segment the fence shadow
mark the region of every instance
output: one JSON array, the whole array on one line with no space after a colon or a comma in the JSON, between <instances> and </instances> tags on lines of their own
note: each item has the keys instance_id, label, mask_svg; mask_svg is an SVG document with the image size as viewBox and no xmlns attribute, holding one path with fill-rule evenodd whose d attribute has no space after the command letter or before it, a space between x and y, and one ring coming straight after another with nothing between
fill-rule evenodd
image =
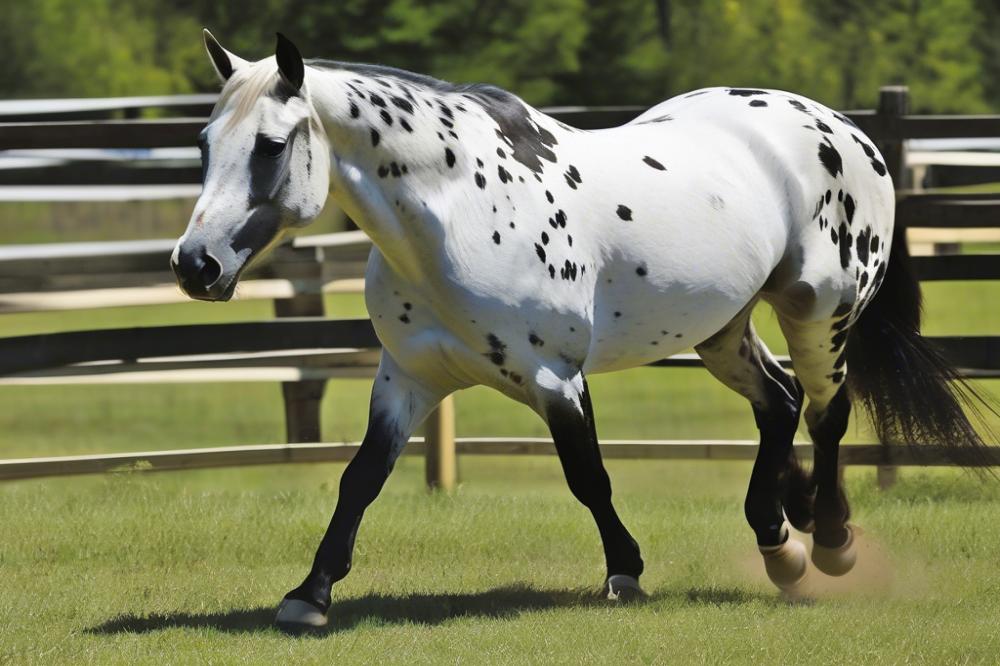
<instances>
[{"instance_id":1,"label":"fence shadow","mask_svg":"<svg viewBox=\"0 0 1000 666\"><path fill-rule=\"evenodd\" d=\"M347 631L364 622L395 624L409 623L435 625L457 618L470 617L505 619L515 617L521 613L554 608L579 607L601 604L601 600L594 590L541 590L524 586L511 586L467 594L367 595L353 599L335 601L329 610L330 623L316 634L321 635ZM258 607L203 614L180 613L141 615L127 614L112 619L85 631L94 634L142 633L172 628L208 628L231 633L266 631L274 629L275 607Z\"/></svg>"}]
</instances>

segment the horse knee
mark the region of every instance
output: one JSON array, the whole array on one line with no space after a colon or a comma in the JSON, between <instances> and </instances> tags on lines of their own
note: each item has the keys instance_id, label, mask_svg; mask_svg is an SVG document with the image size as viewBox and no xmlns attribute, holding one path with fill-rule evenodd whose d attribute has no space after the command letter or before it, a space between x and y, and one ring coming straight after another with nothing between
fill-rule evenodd
<instances>
[{"instance_id":1,"label":"horse knee","mask_svg":"<svg viewBox=\"0 0 1000 666\"><path fill-rule=\"evenodd\" d=\"M764 435L772 435L784 438L793 436L798 426L803 400L803 390L797 379L777 367L777 371L769 376L772 381L766 383L764 401L753 405L755 421L759 431Z\"/></svg>"}]
</instances>

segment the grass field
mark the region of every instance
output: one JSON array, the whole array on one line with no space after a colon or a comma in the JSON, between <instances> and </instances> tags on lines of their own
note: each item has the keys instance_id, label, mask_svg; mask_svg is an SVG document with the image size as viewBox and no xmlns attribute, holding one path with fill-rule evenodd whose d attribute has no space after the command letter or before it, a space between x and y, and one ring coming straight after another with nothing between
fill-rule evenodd
<instances>
[{"instance_id":1,"label":"grass field","mask_svg":"<svg viewBox=\"0 0 1000 666\"><path fill-rule=\"evenodd\" d=\"M329 631L319 637L287 637L270 627L274 605L304 574L335 502L340 464L27 481L0 485L0 662L256 663L292 662L642 663L994 663L1000 653L999 482L984 483L959 471L902 471L899 485L880 494L871 469L847 471L856 522L866 530L858 569L840 581L815 576L815 602L793 605L782 603L766 580L741 508L750 466L743 463L609 461L620 513L643 547L649 603L621 608L594 600L604 569L595 527L566 489L555 458L465 458L460 461L461 486L454 496L429 495L422 490L422 460L405 457L361 528L355 572L336 588ZM283 429L279 387L270 383L83 387L0 387L0 457L11 457L281 442ZM755 438L749 406L700 370L640 369L590 379L600 433L607 438ZM269 303L238 302L83 312L12 315L0 319L3 335L86 328L270 318ZM996 334L1000 329L1000 284L927 284L927 334ZM487 390L473 389L456 397L459 435L545 435L536 415ZM323 407L325 441L354 441L364 433L369 381L331 381ZM363 316L360 297L329 298L331 316ZM756 321L775 353L784 350L772 316L762 309ZM849 430L848 441L871 441L861 421ZM1000 397L1000 381L978 383Z\"/></svg>"},{"instance_id":2,"label":"grass field","mask_svg":"<svg viewBox=\"0 0 1000 666\"><path fill-rule=\"evenodd\" d=\"M611 462L621 513L643 546L649 603L619 608L593 598L604 568L591 519L566 493L554 458L466 460L462 490L452 497L426 495L420 488L420 460L405 458L362 528L354 571L336 590L329 630L319 637L287 637L270 626L274 603L303 576L335 499L336 465L23 482L1 488L0 522L4 527L0 597L0 661L59 663L541 663L993 663L1000 652L996 516L1000 506L1000 485L983 485L956 472L907 474L889 493L875 492L871 471L848 474L857 520L866 530L857 569L835 585L816 574L816 601L795 606L781 602L767 583L740 511L747 464Z\"/></svg>"}]
</instances>

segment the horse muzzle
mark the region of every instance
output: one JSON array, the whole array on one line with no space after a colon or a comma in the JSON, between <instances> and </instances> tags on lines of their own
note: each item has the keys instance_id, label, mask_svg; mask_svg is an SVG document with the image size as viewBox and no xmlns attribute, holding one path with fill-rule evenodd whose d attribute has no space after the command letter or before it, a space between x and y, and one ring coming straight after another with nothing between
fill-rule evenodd
<instances>
[{"instance_id":1,"label":"horse muzzle","mask_svg":"<svg viewBox=\"0 0 1000 666\"><path fill-rule=\"evenodd\" d=\"M235 290L238 271L227 271L222 260L203 246L188 246L184 243L179 243L171 256L170 263L178 284L184 293L194 299L208 301L229 301Z\"/></svg>"}]
</instances>

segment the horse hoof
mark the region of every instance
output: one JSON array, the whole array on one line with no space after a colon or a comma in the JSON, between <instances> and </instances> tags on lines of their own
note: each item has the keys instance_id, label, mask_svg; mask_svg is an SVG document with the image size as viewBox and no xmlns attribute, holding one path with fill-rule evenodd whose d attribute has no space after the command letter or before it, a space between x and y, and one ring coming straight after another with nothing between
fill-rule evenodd
<instances>
[{"instance_id":1,"label":"horse hoof","mask_svg":"<svg viewBox=\"0 0 1000 666\"><path fill-rule=\"evenodd\" d=\"M851 525L846 525L848 536L844 544L835 548L826 547L814 542L811 559L818 570L829 576L842 576L848 573L855 565L857 558L857 550L855 546L855 531Z\"/></svg>"},{"instance_id":2,"label":"horse hoof","mask_svg":"<svg viewBox=\"0 0 1000 666\"><path fill-rule=\"evenodd\" d=\"M293 630L301 630L319 628L327 624L327 615L311 604L302 600L284 598L279 606L275 621L282 628Z\"/></svg>"},{"instance_id":3,"label":"horse hoof","mask_svg":"<svg viewBox=\"0 0 1000 666\"><path fill-rule=\"evenodd\" d=\"M793 595L807 575L807 562L806 549L804 545L789 535L785 542L776 546L758 546L763 557L766 571L769 578L782 592Z\"/></svg>"},{"instance_id":4,"label":"horse hoof","mask_svg":"<svg viewBox=\"0 0 1000 666\"><path fill-rule=\"evenodd\" d=\"M641 588L637 579L627 575L618 574L610 576L605 583L603 594L608 600L625 603L644 599L648 596Z\"/></svg>"}]
</instances>

